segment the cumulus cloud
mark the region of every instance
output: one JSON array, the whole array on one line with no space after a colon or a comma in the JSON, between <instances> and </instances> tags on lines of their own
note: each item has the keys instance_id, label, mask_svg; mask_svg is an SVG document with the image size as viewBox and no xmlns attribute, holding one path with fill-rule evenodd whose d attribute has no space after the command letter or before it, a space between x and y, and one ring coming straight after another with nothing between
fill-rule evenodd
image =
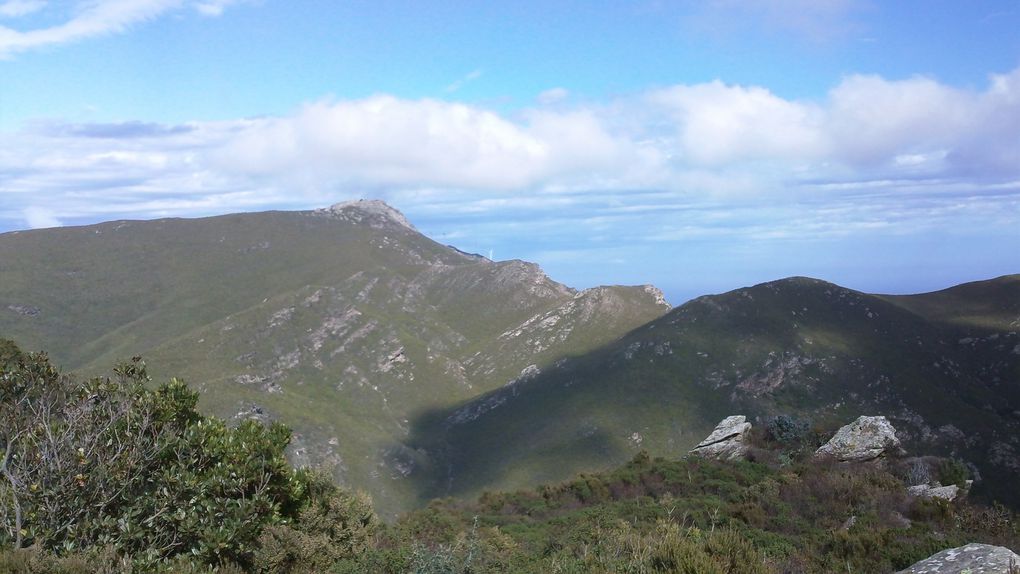
<instances>
[{"instance_id":1,"label":"cumulus cloud","mask_svg":"<svg viewBox=\"0 0 1020 574\"><path fill-rule=\"evenodd\" d=\"M218 166L230 173L276 178L327 181L343 185L377 187L440 186L485 189L525 189L554 181L565 181L579 174L614 177L627 161L655 160L630 142L610 135L594 114L581 110L565 113L529 112L518 123L483 108L435 100L405 100L389 96L377 96L361 100L310 103L293 116L255 120L245 123L227 147L213 158Z\"/></svg>"},{"instance_id":2,"label":"cumulus cloud","mask_svg":"<svg viewBox=\"0 0 1020 574\"><path fill-rule=\"evenodd\" d=\"M683 160L698 164L720 165L740 160L789 158L794 159L812 159L824 155L827 150L822 136L823 112L817 105L787 101L760 87L727 86L717 80L710 83L687 86L677 86L653 92L646 96L646 101L658 112L671 119L678 150Z\"/></svg>"},{"instance_id":3,"label":"cumulus cloud","mask_svg":"<svg viewBox=\"0 0 1020 574\"><path fill-rule=\"evenodd\" d=\"M937 188L951 194L1016 196L1020 171L1020 69L992 76L984 90L954 88L924 76L894 80L860 74L847 77L816 101L787 100L761 87L712 82L655 89L601 104L565 103L503 113L481 106L431 99L409 100L383 94L363 99L315 101L285 116L170 125L135 122L101 124L33 123L16 132L0 133L0 220L24 221L26 204L45 209L64 222L92 217L190 215L258 208L302 208L365 194L439 201L453 197L463 208L482 211L534 204L559 207L604 192L629 196L649 190L670 194L670 201L703 202L779 198L841 197L864 190L880 190L880 195L913 194Z\"/></svg>"},{"instance_id":4,"label":"cumulus cloud","mask_svg":"<svg viewBox=\"0 0 1020 574\"><path fill-rule=\"evenodd\" d=\"M225 8L239 0L80 0L73 3L71 9L62 14L63 22L56 25L26 29L22 30L0 25L0 58L9 57L17 53L45 47L70 43L94 37L124 32L131 27L162 16L188 5L192 6L203 15L219 15ZM0 15L22 16L48 8L47 3L34 0L10 0L0 6Z\"/></svg>"}]
</instances>

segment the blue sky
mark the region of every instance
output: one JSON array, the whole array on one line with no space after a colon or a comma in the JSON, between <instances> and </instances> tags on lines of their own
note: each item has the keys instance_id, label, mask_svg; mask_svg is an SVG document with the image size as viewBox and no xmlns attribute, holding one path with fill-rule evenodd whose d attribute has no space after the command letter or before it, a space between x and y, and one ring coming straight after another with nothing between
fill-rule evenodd
<instances>
[{"instance_id":1,"label":"blue sky","mask_svg":"<svg viewBox=\"0 0 1020 574\"><path fill-rule=\"evenodd\" d=\"M0 0L0 231L131 218L194 216L271 209L309 209L356 197L381 197L403 211L424 233L468 251L536 261L554 278L580 288L602 283L654 283L673 301L791 275L810 275L871 292L917 292L1020 271L1020 25L1020 1L732 0L601 2L443 2L218 0Z\"/></svg>"}]
</instances>

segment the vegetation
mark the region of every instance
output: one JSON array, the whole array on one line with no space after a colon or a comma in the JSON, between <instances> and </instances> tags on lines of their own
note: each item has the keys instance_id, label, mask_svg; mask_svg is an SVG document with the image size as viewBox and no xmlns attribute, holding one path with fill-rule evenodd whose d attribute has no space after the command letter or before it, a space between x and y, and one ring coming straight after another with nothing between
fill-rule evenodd
<instances>
[{"instance_id":1,"label":"vegetation","mask_svg":"<svg viewBox=\"0 0 1020 574\"><path fill-rule=\"evenodd\" d=\"M440 487L426 493L432 496L477 496L486 489L507 489L567 479L578 471L622 464L643 448L655 456L676 457L688 451L727 415L744 415L757 427L767 427L776 447L792 456L801 442L833 431L862 415L887 415L908 451L958 458L980 474L973 495L1020 509L1020 442L1020 386L1012 383L1020 379L1020 277L1012 276L953 288L941 293L891 297L869 295L808 278L791 278L695 299L593 353L570 359L530 380L476 399L465 408L500 401L500 406L461 424L448 425L449 410L411 427L427 448L435 435L451 460L448 481L435 481ZM959 474L943 478L934 466L931 477L946 484L958 482Z\"/></svg>"},{"instance_id":2,"label":"vegetation","mask_svg":"<svg viewBox=\"0 0 1020 574\"><path fill-rule=\"evenodd\" d=\"M283 455L291 432L281 425L264 426L249 420L232 429L219 419L197 413L197 395L176 379L150 390L144 364L138 358L116 368L114 378L94 378L83 381L57 373L44 354L22 354L7 342L0 378L0 431L4 456L0 462L0 546L17 550L28 546L61 554L103 549L115 556L130 556L134 565L151 566L182 556L210 565L233 563L249 568L257 562L260 537L272 528L286 529L293 520L305 518L296 536L328 538L335 552L354 552L375 522L364 499L340 494L328 479L306 472L294 472ZM333 520L340 513L348 519Z\"/></svg>"},{"instance_id":3,"label":"vegetation","mask_svg":"<svg viewBox=\"0 0 1020 574\"><path fill-rule=\"evenodd\" d=\"M640 453L618 469L527 490L485 493L475 501L440 499L389 524L379 523L366 496L336 487L327 473L291 469L282 456L290 434L283 426L245 422L233 428L195 411L196 395L177 379L153 388L140 359L119 366L112 377L80 381L56 372L43 354L23 354L7 341L0 341L0 416L4 453L0 496L0 571L16 573L211 572L304 573L667 572L671 573L874 572L899 570L940 550L973 541L1020 547L1020 522L1005 507L911 498L905 488L922 466L947 481L964 481L967 469L949 458L904 459L875 464L841 465L809 458L811 440L799 422L787 416L755 433L749 461L722 462L696 458L669 460Z\"/></svg>"},{"instance_id":4,"label":"vegetation","mask_svg":"<svg viewBox=\"0 0 1020 574\"><path fill-rule=\"evenodd\" d=\"M174 376L193 383L203 412L228 419L255 408L293 428L293 447L302 449L308 461L337 469L339 480L377 494L380 512L389 517L418 504L418 472L406 478L399 469L433 464L402 444L415 414L428 409L454 407L487 390L503 386L532 363L543 369L562 357L594 350L668 310L640 287L611 287L574 299L575 292L547 278L536 265L465 255L398 224L348 208L340 211L250 213L188 220L130 221L0 234L0 336L15 338L24 349L46 350L56 366L88 376L103 374L120 359L137 355L147 357L150 375L162 381ZM500 337L535 316L551 313L561 318L556 324L534 323L521 337Z\"/></svg>"}]
</instances>

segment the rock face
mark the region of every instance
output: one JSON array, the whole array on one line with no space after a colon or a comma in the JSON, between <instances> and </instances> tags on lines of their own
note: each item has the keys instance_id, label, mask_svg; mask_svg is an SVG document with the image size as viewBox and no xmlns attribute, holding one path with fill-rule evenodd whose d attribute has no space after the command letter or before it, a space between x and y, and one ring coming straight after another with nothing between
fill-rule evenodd
<instances>
[{"instance_id":1,"label":"rock face","mask_svg":"<svg viewBox=\"0 0 1020 574\"><path fill-rule=\"evenodd\" d=\"M969 544L965 546L945 550L915 564L897 574L1007 574L1020 565L1020 556L1004 547L981 544Z\"/></svg>"},{"instance_id":2,"label":"rock face","mask_svg":"<svg viewBox=\"0 0 1020 574\"><path fill-rule=\"evenodd\" d=\"M752 426L742 414L724 418L716 427L711 434L698 444L690 453L719 460L732 460L742 457L747 451L746 437Z\"/></svg>"},{"instance_id":3,"label":"rock face","mask_svg":"<svg viewBox=\"0 0 1020 574\"><path fill-rule=\"evenodd\" d=\"M815 457L830 456L842 462L861 462L875 459L885 454L890 450L899 447L900 441L895 435L895 429L884 416L861 416L851 424L841 427L833 437L816 451Z\"/></svg>"}]
</instances>

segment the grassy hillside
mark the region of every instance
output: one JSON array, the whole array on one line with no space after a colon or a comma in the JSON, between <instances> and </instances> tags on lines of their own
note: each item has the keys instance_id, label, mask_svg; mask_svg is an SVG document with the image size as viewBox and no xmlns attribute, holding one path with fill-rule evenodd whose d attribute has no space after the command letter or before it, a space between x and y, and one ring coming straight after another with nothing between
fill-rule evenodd
<instances>
[{"instance_id":1,"label":"grassy hillside","mask_svg":"<svg viewBox=\"0 0 1020 574\"><path fill-rule=\"evenodd\" d=\"M384 203L358 202L312 212L273 212L188 220L124 222L0 235L0 332L28 349L45 349L65 368L96 374L123 358L144 355L156 380L179 375L200 390L204 410L232 419L282 420L296 430L289 454L297 464L328 464L343 483L369 490L386 517L444 495L473 495L490 488L517 488L623 463L641 450L668 457L684 454L728 414L744 414L759 423L780 412L807 417L818 429L831 430L861 414L885 414L900 429L909 448L959 457L980 473L977 492L1019 504L1013 484L1020 469L1020 275L910 297L868 295L813 279L793 278L697 299L671 311L651 287L602 287L579 292L550 280L536 265L519 261L494 262L430 241Z\"/></svg>"},{"instance_id":2,"label":"grassy hillside","mask_svg":"<svg viewBox=\"0 0 1020 574\"><path fill-rule=\"evenodd\" d=\"M433 462L430 452L405 446L410 424L422 411L454 405L567 357L590 351L669 310L654 288L606 287L579 292L550 280L536 265L519 261L493 262L434 242L415 231L398 212L378 202L357 202L312 212L269 212L189 220L123 221L83 227L0 234L0 333L30 350L46 349L58 365L87 374L101 372L120 359L142 354L156 380L178 375L200 390L203 409L225 417L281 420L297 432L290 452L294 462L333 465L342 482L370 490L386 514L408 506L414 499L408 476Z\"/></svg>"},{"instance_id":3,"label":"grassy hillside","mask_svg":"<svg viewBox=\"0 0 1020 574\"><path fill-rule=\"evenodd\" d=\"M807 417L817 429L832 430L862 414L886 414L900 431L909 450L953 455L974 466L980 475L978 491L1013 504L1020 503L1015 486L1020 477L1020 342L1016 328L1020 298L1020 276L1010 276L936 293L903 297L872 296L813 279L793 278L693 300L593 353L562 363L532 379L493 392L455 408L432 411L415 422L415 436L425 444L441 435L450 465L426 487L425 495L476 494L487 488L507 488L566 478L574 473L622 463L644 448L654 455L678 456L697 444L724 415L745 414L758 425L772 415L787 413Z\"/></svg>"}]
</instances>

